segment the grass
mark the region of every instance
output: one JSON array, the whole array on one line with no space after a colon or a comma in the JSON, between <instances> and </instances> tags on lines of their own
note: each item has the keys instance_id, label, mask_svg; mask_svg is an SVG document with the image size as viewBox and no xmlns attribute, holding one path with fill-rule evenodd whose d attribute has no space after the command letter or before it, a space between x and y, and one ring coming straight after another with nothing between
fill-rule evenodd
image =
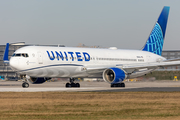
<instances>
[{"instance_id":1,"label":"grass","mask_svg":"<svg viewBox=\"0 0 180 120\"><path fill-rule=\"evenodd\" d=\"M158 80L173 80L175 75L176 77L177 75L177 79L180 79L180 71L153 71L152 74L150 73L145 76L142 77L144 78L148 78L155 77L157 81Z\"/></svg>"},{"instance_id":2,"label":"grass","mask_svg":"<svg viewBox=\"0 0 180 120\"><path fill-rule=\"evenodd\" d=\"M139 120L145 120L143 119L151 120L164 119L166 120L173 119L171 120L180 119L180 92L29 92L0 92L0 119L13 120L24 120L28 119L35 120L47 119L47 120L51 119L62 120L86 120L84 119L91 120L128 120L132 119Z\"/></svg>"}]
</instances>

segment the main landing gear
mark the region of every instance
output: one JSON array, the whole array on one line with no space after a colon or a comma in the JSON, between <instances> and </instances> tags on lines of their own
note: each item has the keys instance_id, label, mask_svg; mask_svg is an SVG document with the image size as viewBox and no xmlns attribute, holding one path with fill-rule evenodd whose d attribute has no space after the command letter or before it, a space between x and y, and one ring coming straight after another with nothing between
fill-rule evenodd
<instances>
[{"instance_id":1,"label":"main landing gear","mask_svg":"<svg viewBox=\"0 0 180 120\"><path fill-rule=\"evenodd\" d=\"M70 78L70 83L66 83L66 88L76 87L80 87L80 84L78 83L74 83L75 79L75 78Z\"/></svg>"},{"instance_id":2,"label":"main landing gear","mask_svg":"<svg viewBox=\"0 0 180 120\"><path fill-rule=\"evenodd\" d=\"M22 87L24 88L28 88L29 87L29 83L27 81L26 75L23 75L24 82L23 80Z\"/></svg>"},{"instance_id":3,"label":"main landing gear","mask_svg":"<svg viewBox=\"0 0 180 120\"><path fill-rule=\"evenodd\" d=\"M111 84L111 87L125 87L125 83L117 83L115 84Z\"/></svg>"}]
</instances>

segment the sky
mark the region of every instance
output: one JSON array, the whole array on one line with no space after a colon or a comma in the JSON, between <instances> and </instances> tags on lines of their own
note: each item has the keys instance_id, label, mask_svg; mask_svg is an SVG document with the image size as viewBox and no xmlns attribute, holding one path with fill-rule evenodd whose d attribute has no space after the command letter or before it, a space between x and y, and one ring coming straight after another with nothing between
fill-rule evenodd
<instances>
[{"instance_id":1,"label":"sky","mask_svg":"<svg viewBox=\"0 0 180 120\"><path fill-rule=\"evenodd\" d=\"M59 44L67 46L76 46L80 43L90 46L112 47L116 47L120 49L141 49L144 45L154 25L158 18L161 11L164 6L170 6L170 11L164 44L163 50L180 50L180 6L180 0L0 0L0 44L2 45L7 43L24 42L27 44L31 44L54 45Z\"/></svg>"}]
</instances>

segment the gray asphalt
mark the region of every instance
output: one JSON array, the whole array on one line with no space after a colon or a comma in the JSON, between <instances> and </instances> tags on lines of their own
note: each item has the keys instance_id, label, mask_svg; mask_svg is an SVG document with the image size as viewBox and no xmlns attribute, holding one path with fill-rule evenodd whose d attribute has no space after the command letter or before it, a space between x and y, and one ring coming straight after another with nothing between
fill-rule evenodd
<instances>
[{"instance_id":1,"label":"gray asphalt","mask_svg":"<svg viewBox=\"0 0 180 120\"><path fill-rule=\"evenodd\" d=\"M91 92L89 91L98 92L135 92L139 91L160 92L169 92L180 91L180 81L168 81L163 80L159 81L147 81L129 82L125 82L126 86L125 88L111 88L109 84L105 82L79 82L81 86L80 88L65 88L65 85L67 81L46 82L42 84L30 84L29 88L22 88L22 82L20 81L0 81L0 92L36 92L55 91L59 91L74 92L78 91L79 92L83 91L84 92Z\"/></svg>"},{"instance_id":2,"label":"gray asphalt","mask_svg":"<svg viewBox=\"0 0 180 120\"><path fill-rule=\"evenodd\" d=\"M143 88L131 88L127 89L129 88L125 89L119 89L105 90L94 90L97 92L179 92L180 91L180 87L147 87Z\"/></svg>"}]
</instances>

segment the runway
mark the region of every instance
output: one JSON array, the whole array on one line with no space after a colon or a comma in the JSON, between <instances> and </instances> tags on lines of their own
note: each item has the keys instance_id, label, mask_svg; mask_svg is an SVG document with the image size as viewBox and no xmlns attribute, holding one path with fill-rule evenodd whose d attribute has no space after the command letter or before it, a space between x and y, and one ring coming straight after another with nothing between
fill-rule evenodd
<instances>
[{"instance_id":1,"label":"runway","mask_svg":"<svg viewBox=\"0 0 180 120\"><path fill-rule=\"evenodd\" d=\"M153 81L129 82L125 82L126 86L125 88L111 88L109 84L105 82L80 82L81 86L80 88L66 88L64 87L67 81L48 82L46 82L43 84L30 84L30 87L28 88L22 88L22 82L18 81L0 81L0 92L44 92L51 91L72 92L135 92L139 91L158 92L167 92L180 91L180 81Z\"/></svg>"}]
</instances>

